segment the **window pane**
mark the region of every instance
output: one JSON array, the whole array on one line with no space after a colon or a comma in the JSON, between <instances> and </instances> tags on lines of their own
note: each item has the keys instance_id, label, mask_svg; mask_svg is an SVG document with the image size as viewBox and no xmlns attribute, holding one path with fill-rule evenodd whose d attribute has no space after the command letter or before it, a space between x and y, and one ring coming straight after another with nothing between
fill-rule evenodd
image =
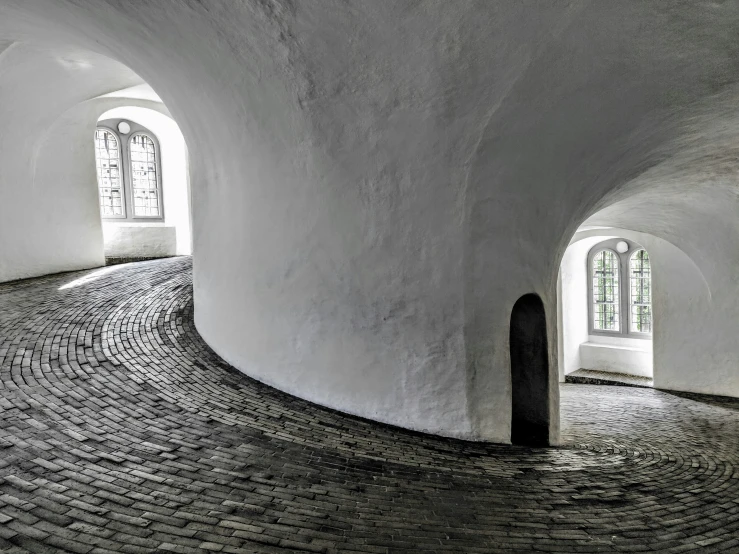
<instances>
[{"instance_id":1,"label":"window pane","mask_svg":"<svg viewBox=\"0 0 739 554\"><path fill-rule=\"evenodd\" d=\"M632 331L648 333L652 331L651 292L651 269L649 257L646 250L641 249L633 253L630 259L630 297L631 327Z\"/></svg>"},{"instance_id":2,"label":"window pane","mask_svg":"<svg viewBox=\"0 0 739 554\"><path fill-rule=\"evenodd\" d=\"M132 136L130 144L130 152L132 169L131 174L134 202L134 216L160 216L157 185L158 181L156 162L156 152L154 143L150 138L144 135L139 134Z\"/></svg>"},{"instance_id":3,"label":"window pane","mask_svg":"<svg viewBox=\"0 0 739 554\"><path fill-rule=\"evenodd\" d=\"M113 217L123 215L123 208L121 203L122 189L119 172L120 152L117 138L110 132L104 129L97 129L95 135L95 144L96 164L99 190L100 208L103 216Z\"/></svg>"},{"instance_id":4,"label":"window pane","mask_svg":"<svg viewBox=\"0 0 739 554\"><path fill-rule=\"evenodd\" d=\"M619 331L619 293L618 260L616 254L608 249L599 252L594 256L592 264L593 296L593 326L595 330Z\"/></svg>"}]
</instances>

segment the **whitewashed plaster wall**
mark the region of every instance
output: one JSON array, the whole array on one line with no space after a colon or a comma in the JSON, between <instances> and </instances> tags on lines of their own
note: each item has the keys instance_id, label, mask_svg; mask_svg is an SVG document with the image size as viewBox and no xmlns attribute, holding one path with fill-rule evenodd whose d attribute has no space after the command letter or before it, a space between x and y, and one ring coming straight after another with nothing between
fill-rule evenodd
<instances>
[{"instance_id":1,"label":"whitewashed plaster wall","mask_svg":"<svg viewBox=\"0 0 739 554\"><path fill-rule=\"evenodd\" d=\"M591 335L588 341L579 345L580 368L653 378L653 362L652 341L639 338L621 338L605 336Z\"/></svg>"},{"instance_id":2,"label":"whitewashed plaster wall","mask_svg":"<svg viewBox=\"0 0 739 554\"><path fill-rule=\"evenodd\" d=\"M206 341L228 361L251 376L299 396L348 412L432 433L507 442L510 435L509 315L521 294L538 292L547 307L550 341L552 441L558 437L556 280L561 260L574 230L591 214L640 194L640 177L659 164L676 167L698 129L704 130L701 145L716 145L716 130L707 121L728 121L737 104L722 101L739 77L739 6L732 3L567 2L370 2L337 0L241 2L167 0L137 3L90 0L1 0L0 35L72 44L108 55L130 67L157 91L182 129L192 160L195 322ZM714 191L705 191L700 209L649 230L656 236L680 234L681 218L699 220L704 230L718 217L723 232L735 224L734 203L709 203ZM671 210L675 182L667 179L664 194L652 196L644 208ZM701 240L705 261L725 254L729 242L713 247ZM729 367L723 343L719 345L719 381ZM690 158L702 168L716 168L713 156Z\"/></svg>"},{"instance_id":3,"label":"whitewashed plaster wall","mask_svg":"<svg viewBox=\"0 0 739 554\"><path fill-rule=\"evenodd\" d=\"M111 119L124 119L138 124L150 130L158 140L160 148L159 157L160 162L164 215L164 223L140 222L103 221L104 245L106 256L152 257L178 255L190 255L192 250L190 196L186 144L179 128L172 118L152 109L133 106L122 106L102 113L99 121ZM144 96L143 88L139 88L125 93L138 96ZM168 229L161 229L162 225Z\"/></svg>"},{"instance_id":4,"label":"whitewashed plaster wall","mask_svg":"<svg viewBox=\"0 0 739 554\"><path fill-rule=\"evenodd\" d=\"M145 225L111 223L104 221L103 227L104 250L106 258L158 258L176 256L177 238L175 227L152 223Z\"/></svg>"},{"instance_id":5,"label":"whitewashed plaster wall","mask_svg":"<svg viewBox=\"0 0 739 554\"><path fill-rule=\"evenodd\" d=\"M683 251L667 241L646 233L617 228L608 230L618 236L631 240L645 247L649 253L652 266L652 285L654 326L652 343L654 387L661 389L733 396L739 396L739 347L731 338L739 308L734 298L733 290L724 279L710 283L699 266ZM577 339L566 337L573 328L568 315L564 310L562 332L565 349L562 355L564 370L566 374L575 369L573 360L576 355L573 351ZM569 253L589 248L605 237L592 235L603 231L584 231L576 234L563 261L568 260ZM603 213L596 217L602 222L605 218Z\"/></svg>"},{"instance_id":6,"label":"whitewashed plaster wall","mask_svg":"<svg viewBox=\"0 0 739 554\"><path fill-rule=\"evenodd\" d=\"M708 284L702 270L683 251L664 241L655 239L645 241L645 247L656 254L653 282L655 314L661 314L655 321L653 337L654 361L654 388L739 397L739 348L737 344L735 331L739 308L734 293L726 281L716 289Z\"/></svg>"},{"instance_id":7,"label":"whitewashed plaster wall","mask_svg":"<svg viewBox=\"0 0 739 554\"><path fill-rule=\"evenodd\" d=\"M12 42L12 48L0 55L0 94L6 93L3 106L13 107L6 114L0 109L4 131L0 139L7 141L0 150L4 161L0 177L0 282L39 275L104 265L104 243L98 206L97 185L92 137L98 117L125 104L126 111L151 123L165 138L169 162L166 167L172 193L168 199L171 215L168 223L180 230L181 243L174 245L174 233L137 240L138 245L153 245L149 250L166 248L167 255L191 253L186 151L183 137L160 100L139 98L148 87L139 84L129 96L125 89L116 94L99 97L98 92L141 80L128 69L107 58L77 49L51 49L47 46ZM131 245L131 233L116 234L118 241Z\"/></svg>"},{"instance_id":8,"label":"whitewashed plaster wall","mask_svg":"<svg viewBox=\"0 0 739 554\"><path fill-rule=\"evenodd\" d=\"M563 382L566 375L579 369L592 369L652 377L653 369L652 341L639 338L631 338L624 336L597 336L589 334L589 309L588 256L591 249L601 242L619 237L605 235L600 237L592 232L576 232L562 259L558 284L559 297L558 308L558 361L560 382ZM628 287L628 283L621 282L621 287Z\"/></svg>"},{"instance_id":9,"label":"whitewashed plaster wall","mask_svg":"<svg viewBox=\"0 0 739 554\"><path fill-rule=\"evenodd\" d=\"M72 49L59 49L52 54L46 49L27 44L7 44L0 50L0 282L68 270L99 266L104 263L98 203L95 182L94 153L90 147L91 133L87 134L85 143L77 140L81 125L90 114L81 109L76 120L70 121L63 117L68 110L112 87L122 87L141 80L121 65L101 56Z\"/></svg>"},{"instance_id":10,"label":"whitewashed plaster wall","mask_svg":"<svg viewBox=\"0 0 739 554\"><path fill-rule=\"evenodd\" d=\"M559 380L563 382L566 375L582 367L580 359L580 344L588 341L588 300L587 296L588 286L586 266L588 253L593 246L602 241L615 237L603 236L592 236L573 241L567 249L562 260L558 285L560 301L558 320L558 337L559 343L558 358Z\"/></svg>"}]
</instances>

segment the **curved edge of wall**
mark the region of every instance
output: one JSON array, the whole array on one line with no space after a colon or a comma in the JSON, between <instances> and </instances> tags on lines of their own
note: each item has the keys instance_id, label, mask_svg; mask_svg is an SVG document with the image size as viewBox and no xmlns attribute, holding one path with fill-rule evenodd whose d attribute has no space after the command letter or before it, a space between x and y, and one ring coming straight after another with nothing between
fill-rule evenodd
<instances>
[{"instance_id":1,"label":"curved edge of wall","mask_svg":"<svg viewBox=\"0 0 739 554\"><path fill-rule=\"evenodd\" d=\"M478 443L507 444L504 439L475 436L471 430L461 431L451 430L443 427L437 428L424 427L416 424L409 417L405 420L385 417L380 412L368 413L370 411L353 410L339 403L332 405L315 398L296 387L290 387L276 381L266 379L240 367L237 362L224 353L217 340L213 340L213 338L198 317L197 302L194 321L197 332L212 351L232 367L242 373L247 377L255 380L280 392L310 403L322 409L339 413L375 424L382 425L414 433Z\"/></svg>"}]
</instances>

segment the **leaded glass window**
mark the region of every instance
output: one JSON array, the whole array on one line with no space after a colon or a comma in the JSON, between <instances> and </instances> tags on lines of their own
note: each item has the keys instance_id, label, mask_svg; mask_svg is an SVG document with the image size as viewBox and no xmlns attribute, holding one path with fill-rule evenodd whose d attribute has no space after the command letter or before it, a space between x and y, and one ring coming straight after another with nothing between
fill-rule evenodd
<instances>
[{"instance_id":1,"label":"leaded glass window","mask_svg":"<svg viewBox=\"0 0 739 554\"><path fill-rule=\"evenodd\" d=\"M106 129L98 128L95 133L95 145L96 163L99 193L100 210L103 217L125 217L121 171L121 159L119 142L115 135Z\"/></svg>"},{"instance_id":2,"label":"leaded glass window","mask_svg":"<svg viewBox=\"0 0 739 554\"><path fill-rule=\"evenodd\" d=\"M141 220L145 219L163 221L162 187L160 171L159 145L155 137L144 127L134 124L138 128L128 140L122 140L120 135L115 129L121 129L121 120L106 120L95 132L95 148L101 216L105 219ZM131 127L127 125L126 135Z\"/></svg>"},{"instance_id":3,"label":"leaded glass window","mask_svg":"<svg viewBox=\"0 0 739 554\"><path fill-rule=\"evenodd\" d=\"M602 250L595 255L592 260L593 302L593 329L604 331L619 331L619 305L620 301L619 282L619 267L617 255L612 250Z\"/></svg>"},{"instance_id":4,"label":"leaded glass window","mask_svg":"<svg viewBox=\"0 0 739 554\"><path fill-rule=\"evenodd\" d=\"M135 134L130 140L129 148L131 161L131 175L134 215L142 217L158 217L160 213L157 170L156 149L153 141L144 134Z\"/></svg>"},{"instance_id":5,"label":"leaded glass window","mask_svg":"<svg viewBox=\"0 0 739 554\"><path fill-rule=\"evenodd\" d=\"M646 250L640 249L633 253L630 259L630 294L631 330L635 332L650 333L652 329L651 296L651 269L649 256Z\"/></svg>"}]
</instances>

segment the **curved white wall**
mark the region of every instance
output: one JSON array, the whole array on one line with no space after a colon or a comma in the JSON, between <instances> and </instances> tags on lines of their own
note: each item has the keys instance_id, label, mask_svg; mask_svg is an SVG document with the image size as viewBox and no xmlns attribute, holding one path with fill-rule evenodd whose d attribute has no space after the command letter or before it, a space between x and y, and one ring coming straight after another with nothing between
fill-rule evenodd
<instances>
[{"instance_id":1,"label":"curved white wall","mask_svg":"<svg viewBox=\"0 0 739 554\"><path fill-rule=\"evenodd\" d=\"M0 157L3 169L0 173L0 282L58 272L104 265L103 240L97 193L97 182L92 138L97 120L104 113L128 103L127 112L143 117L161 132L167 143L169 185L174 191L169 200L172 213L171 224L181 229L182 242L177 246L178 253L190 254L190 231L185 142L160 100L135 97L131 98L126 90L131 83L141 83L141 79L127 68L108 58L72 47L51 49L47 46L13 42L0 55L0 105L11 108L0 112L3 132L0 136ZM111 88L123 88L120 95L100 97Z\"/></svg>"},{"instance_id":2,"label":"curved white wall","mask_svg":"<svg viewBox=\"0 0 739 554\"><path fill-rule=\"evenodd\" d=\"M649 251L652 268L653 324L653 365L654 387L662 389L739 397L739 373L736 369L739 358L739 345L730 339L739 308L734 299L733 289L724 282L710 283L699 266L683 251L667 241L646 233L614 228L605 231L638 243ZM583 302L579 305L574 280L569 281L567 275L576 271L590 248L606 237L596 235L604 230L577 232L562 262L562 278L563 300L561 316L560 339L563 349L560 353L561 376L580 367L578 344L587 338L587 323L583 326L582 310L587 318L587 305Z\"/></svg>"},{"instance_id":3,"label":"curved white wall","mask_svg":"<svg viewBox=\"0 0 739 554\"><path fill-rule=\"evenodd\" d=\"M600 242L616 237L608 236L594 236L580 237L576 234L574 239L567 249L561 262L558 286L559 299L560 303L558 307L558 355L559 380L563 382L566 375L583 367L580 358L580 345L588 341L589 335L588 291L587 256L591 248Z\"/></svg>"},{"instance_id":4,"label":"curved white wall","mask_svg":"<svg viewBox=\"0 0 739 554\"><path fill-rule=\"evenodd\" d=\"M600 243L613 239L626 237L599 236L593 231L579 231L573 238L562 259L558 283L558 334L559 356L558 361L560 382L568 374L579 369L590 369L635 375L652 378L653 372L652 337L643 337L635 338L620 334L608 335L590 333L589 324L590 313L589 308L590 297L588 260L590 251ZM629 282L622 279L620 291L628 293ZM625 311L622 315L622 326L627 324L623 319L630 317ZM641 246L632 241L632 253L634 247ZM613 230L600 230L606 233Z\"/></svg>"},{"instance_id":5,"label":"curved white wall","mask_svg":"<svg viewBox=\"0 0 739 554\"><path fill-rule=\"evenodd\" d=\"M62 271L98 266L104 264L99 212L95 181L94 153L90 145L94 121L86 106L76 107L113 86L122 87L140 80L133 73L112 60L87 52L59 49L53 54L47 49L15 42L0 54L0 194L0 282ZM84 142L80 140L80 131L86 127L89 131ZM70 119L68 110L75 110L76 116Z\"/></svg>"},{"instance_id":6,"label":"curved white wall","mask_svg":"<svg viewBox=\"0 0 739 554\"><path fill-rule=\"evenodd\" d=\"M699 265L709 281L729 288L734 253L717 273L707 266L730 251L735 234L733 126L725 127L735 110L731 86L739 77L735 36L739 23L739 5L681 5L677 8L645 2L556 4L503 2L417 3L243 1L112 3L95 0L4 0L0 7L0 36L89 48L129 66L159 93L183 131L191 158L196 325L216 352L246 373L289 392L338 409L411 428L469 438L508 441L510 428L509 317L513 304L523 293L538 292L548 309L553 442L558 437L556 278L569 238L588 216L600 210L601 223L642 230L676 244ZM704 313L717 345L704 370L724 380L733 360L728 334ZM640 227L645 217L619 219L643 209L662 214L649 229ZM737 313L733 301L722 307L722 325ZM686 167L705 168L679 184ZM715 244L708 240L715 232L730 237ZM678 199L694 183L690 202Z\"/></svg>"}]
</instances>

